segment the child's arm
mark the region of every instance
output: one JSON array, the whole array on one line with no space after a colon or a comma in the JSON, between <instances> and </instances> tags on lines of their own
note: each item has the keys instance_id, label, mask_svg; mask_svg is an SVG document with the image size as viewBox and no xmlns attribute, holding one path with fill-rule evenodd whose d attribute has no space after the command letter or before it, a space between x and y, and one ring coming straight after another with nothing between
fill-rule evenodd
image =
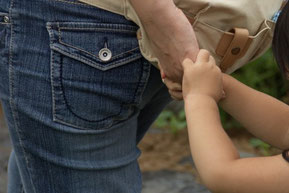
<instances>
[{"instance_id":1,"label":"child's arm","mask_svg":"<svg viewBox=\"0 0 289 193\"><path fill-rule=\"evenodd\" d=\"M273 145L282 149L289 149L289 106L274 98L265 94L252 89L233 78L229 76L224 74L223 80L224 82L224 89L226 94L226 98L220 102L221 107L230 114L237 120L246 128L253 134L265 141Z\"/></svg>"},{"instance_id":2,"label":"child's arm","mask_svg":"<svg viewBox=\"0 0 289 193\"><path fill-rule=\"evenodd\" d=\"M192 96L185 99L185 104L188 127L190 146L193 159L203 182L212 192L217 193L289 193L289 185L288 181L289 177L289 164L280 155L272 157L258 158L252 158L240 159L237 151L229 138L223 129L220 122L218 108L213 98L201 96Z\"/></svg>"},{"instance_id":3,"label":"child's arm","mask_svg":"<svg viewBox=\"0 0 289 193\"><path fill-rule=\"evenodd\" d=\"M289 164L280 155L272 157L239 159L239 155L231 141L222 128L220 121L218 108L216 103L220 98L220 94L222 90L221 78L220 80L221 73L214 69L216 68L211 66L211 62L203 58L207 58L206 54L199 52L196 63L186 60L183 65L184 69L183 89L189 136L191 151L195 164L200 174L201 178L206 185L212 192L233 193L289 193L289 185L288 181L289 175Z\"/></svg>"}]
</instances>

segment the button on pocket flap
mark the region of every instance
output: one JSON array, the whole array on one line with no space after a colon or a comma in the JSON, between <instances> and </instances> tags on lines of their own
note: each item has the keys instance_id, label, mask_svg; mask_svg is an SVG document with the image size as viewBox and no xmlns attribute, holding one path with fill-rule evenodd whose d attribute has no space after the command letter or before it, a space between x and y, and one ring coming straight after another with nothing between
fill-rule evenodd
<instances>
[{"instance_id":1,"label":"button on pocket flap","mask_svg":"<svg viewBox=\"0 0 289 193\"><path fill-rule=\"evenodd\" d=\"M0 24L10 24L10 19L8 15L10 14L6 13L0 12Z\"/></svg>"},{"instance_id":2,"label":"button on pocket flap","mask_svg":"<svg viewBox=\"0 0 289 193\"><path fill-rule=\"evenodd\" d=\"M47 27L50 37L50 45L51 49L74 59L82 62L103 71L128 63L141 57L138 42L136 36L137 27L128 25L118 24L88 23L62 22L48 22Z\"/></svg>"}]
</instances>

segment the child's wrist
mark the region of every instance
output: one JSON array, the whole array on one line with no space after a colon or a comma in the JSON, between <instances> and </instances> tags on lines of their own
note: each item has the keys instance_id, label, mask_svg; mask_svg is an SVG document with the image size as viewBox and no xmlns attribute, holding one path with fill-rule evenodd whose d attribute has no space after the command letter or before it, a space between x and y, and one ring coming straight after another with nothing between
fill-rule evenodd
<instances>
[{"instance_id":1,"label":"child's wrist","mask_svg":"<svg viewBox=\"0 0 289 193\"><path fill-rule=\"evenodd\" d=\"M216 104L217 102L214 97L210 96L211 95L201 94L188 94L188 95L184 97L184 100L185 104L194 105L201 105L205 103L214 103Z\"/></svg>"},{"instance_id":2,"label":"child's wrist","mask_svg":"<svg viewBox=\"0 0 289 193\"><path fill-rule=\"evenodd\" d=\"M223 74L223 88L226 94L227 93L230 91L231 87L231 83L234 79L229 75L225 74Z\"/></svg>"}]
</instances>

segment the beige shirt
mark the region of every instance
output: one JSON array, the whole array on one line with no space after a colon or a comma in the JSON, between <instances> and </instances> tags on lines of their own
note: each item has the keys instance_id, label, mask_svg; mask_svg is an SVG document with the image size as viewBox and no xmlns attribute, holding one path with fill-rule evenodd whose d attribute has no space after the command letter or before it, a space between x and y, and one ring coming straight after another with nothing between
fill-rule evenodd
<instances>
[{"instance_id":1,"label":"beige shirt","mask_svg":"<svg viewBox=\"0 0 289 193\"><path fill-rule=\"evenodd\" d=\"M200 46L200 48L205 48L209 50L216 59L217 64L221 64L222 57L216 53L216 47L220 44L220 40L223 34L235 27L245 28L248 29L250 36L253 41L245 56L240 59L227 71L228 73L232 72L246 63L263 54L270 45L272 38L274 23L270 20L276 11L277 12L281 6L283 0L234 0L230 1L218 0L174 0L176 6L183 10L186 16L190 18L194 18L195 23L192 23ZM150 42L148 37L144 30L139 18L128 0L79 0L85 3L125 16L129 20L131 20L140 26L141 37L139 40L140 49L143 56L153 64L157 66L158 61L150 49Z\"/></svg>"}]
</instances>

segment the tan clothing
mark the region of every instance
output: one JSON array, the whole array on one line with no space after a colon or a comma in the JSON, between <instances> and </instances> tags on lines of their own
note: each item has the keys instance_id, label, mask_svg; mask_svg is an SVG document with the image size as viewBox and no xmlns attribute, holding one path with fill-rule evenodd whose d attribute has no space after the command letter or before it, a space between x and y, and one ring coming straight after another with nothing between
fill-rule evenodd
<instances>
[{"instance_id":1,"label":"tan clothing","mask_svg":"<svg viewBox=\"0 0 289 193\"><path fill-rule=\"evenodd\" d=\"M226 43L220 42L224 34L236 27L248 29L250 37L248 40L248 45L244 44L241 50L245 52L239 54L239 57L237 61L234 60L234 65L229 68L226 72L230 73L237 69L246 63L256 58L265 52L269 48L272 39L274 24L271 20L272 16L278 11L282 4L283 0L235 0L231 1L217 0L174 0L176 6L183 10L186 16L191 19L197 38L199 42L200 48L208 49L216 59L217 64L221 63L224 57L228 54L232 54L223 48ZM139 36L139 43L141 51L144 57L157 67L157 60L150 48L150 42L148 37L144 30L139 18L128 0L79 0L81 1L118 14L124 15L127 19L131 20L140 26L141 36ZM230 47L230 42L226 42L228 43L227 47ZM233 38L234 34L231 33Z\"/></svg>"}]
</instances>

